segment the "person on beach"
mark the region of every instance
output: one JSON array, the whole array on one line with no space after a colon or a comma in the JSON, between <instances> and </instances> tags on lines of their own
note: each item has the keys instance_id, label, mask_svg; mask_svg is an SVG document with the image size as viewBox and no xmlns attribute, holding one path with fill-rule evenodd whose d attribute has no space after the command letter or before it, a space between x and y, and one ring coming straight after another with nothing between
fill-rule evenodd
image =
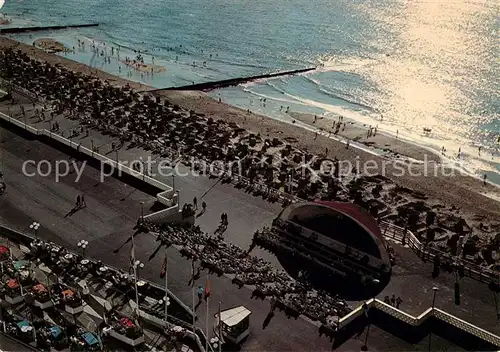
<instances>
[{"instance_id":1,"label":"person on beach","mask_svg":"<svg viewBox=\"0 0 500 352\"><path fill-rule=\"evenodd\" d=\"M484 174L483 177L483 185L486 186L487 182L487 174Z\"/></svg>"}]
</instances>

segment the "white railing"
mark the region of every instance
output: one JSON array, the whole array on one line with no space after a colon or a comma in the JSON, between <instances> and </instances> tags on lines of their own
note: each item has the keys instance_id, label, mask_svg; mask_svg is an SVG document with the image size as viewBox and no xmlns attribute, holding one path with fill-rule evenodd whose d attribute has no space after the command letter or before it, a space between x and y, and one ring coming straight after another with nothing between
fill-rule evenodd
<instances>
[{"instance_id":1,"label":"white railing","mask_svg":"<svg viewBox=\"0 0 500 352\"><path fill-rule=\"evenodd\" d=\"M111 159L77 143L74 142L70 139L65 138L51 131L44 129L37 129L5 114L0 113L0 118L37 136L46 136L51 139L75 149L89 157L93 158L110 167L120 176L124 173L141 180L161 190L157 195L157 200L168 207L178 207L178 196L174 192L173 188L151 177L137 171L120 163L116 160Z\"/></svg>"},{"instance_id":2,"label":"white railing","mask_svg":"<svg viewBox=\"0 0 500 352\"><path fill-rule=\"evenodd\" d=\"M492 344L492 345L500 347L500 337L439 309L435 308L429 308L417 317L415 317L396 308L384 302L377 299L371 299L365 302L365 303L369 309L377 309L391 316L412 326L418 326L431 317L453 326L463 331L479 338ZM339 324L338 329L345 327L354 320L364 314L364 309L362 304L345 316L339 319ZM368 309L368 316L370 314Z\"/></svg>"}]
</instances>

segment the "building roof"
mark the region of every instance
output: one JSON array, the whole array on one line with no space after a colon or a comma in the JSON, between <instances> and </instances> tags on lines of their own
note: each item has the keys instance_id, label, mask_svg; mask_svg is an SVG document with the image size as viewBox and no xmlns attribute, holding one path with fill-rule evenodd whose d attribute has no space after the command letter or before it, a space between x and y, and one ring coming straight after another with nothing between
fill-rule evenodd
<instances>
[{"instance_id":1,"label":"building roof","mask_svg":"<svg viewBox=\"0 0 500 352\"><path fill-rule=\"evenodd\" d=\"M360 206L356 204L352 203L337 202L327 201L316 201L315 203L323 205L328 207L349 217L355 221L361 226L366 229L369 233L378 238L383 243L385 243L384 239L377 222L370 213Z\"/></svg>"},{"instance_id":2,"label":"building roof","mask_svg":"<svg viewBox=\"0 0 500 352\"><path fill-rule=\"evenodd\" d=\"M224 324L229 327L236 325L251 314L251 311L246 308L247 307L241 306L237 306L239 307L232 308L227 310L221 311L221 319Z\"/></svg>"}]
</instances>

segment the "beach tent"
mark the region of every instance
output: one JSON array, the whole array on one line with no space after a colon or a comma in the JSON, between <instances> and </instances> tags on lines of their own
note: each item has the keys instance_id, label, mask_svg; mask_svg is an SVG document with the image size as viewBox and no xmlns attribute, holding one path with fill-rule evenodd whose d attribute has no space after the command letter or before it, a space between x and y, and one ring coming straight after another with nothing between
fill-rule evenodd
<instances>
[{"instance_id":1,"label":"beach tent","mask_svg":"<svg viewBox=\"0 0 500 352\"><path fill-rule=\"evenodd\" d=\"M51 336L55 339L57 339L62 333L61 329L60 328L56 326L52 326L50 329Z\"/></svg>"},{"instance_id":2,"label":"beach tent","mask_svg":"<svg viewBox=\"0 0 500 352\"><path fill-rule=\"evenodd\" d=\"M38 293L43 293L47 292L47 288L42 284L38 284L32 287L33 291L37 292Z\"/></svg>"},{"instance_id":3,"label":"beach tent","mask_svg":"<svg viewBox=\"0 0 500 352\"><path fill-rule=\"evenodd\" d=\"M29 262L25 260L22 260L18 261L14 261L13 263L14 269L18 271L23 268L27 266L28 266Z\"/></svg>"},{"instance_id":4,"label":"beach tent","mask_svg":"<svg viewBox=\"0 0 500 352\"><path fill-rule=\"evenodd\" d=\"M23 320L19 322L18 321L17 325L21 331L22 333L30 331L33 329L30 322L26 320Z\"/></svg>"},{"instance_id":5,"label":"beach tent","mask_svg":"<svg viewBox=\"0 0 500 352\"><path fill-rule=\"evenodd\" d=\"M30 326L30 325L29 321L25 320L21 320L23 321L19 321L17 324L17 325L21 330L24 327L29 326Z\"/></svg>"},{"instance_id":6,"label":"beach tent","mask_svg":"<svg viewBox=\"0 0 500 352\"><path fill-rule=\"evenodd\" d=\"M67 289L62 292L63 293L63 297L66 299L72 298L74 296L74 292L71 290Z\"/></svg>"},{"instance_id":7,"label":"beach tent","mask_svg":"<svg viewBox=\"0 0 500 352\"><path fill-rule=\"evenodd\" d=\"M7 258L9 254L9 250L6 246L0 245L0 259L2 259Z\"/></svg>"},{"instance_id":8,"label":"beach tent","mask_svg":"<svg viewBox=\"0 0 500 352\"><path fill-rule=\"evenodd\" d=\"M134 324L131 320L126 317L124 317L120 319L120 322L121 326L126 327L124 328L129 328L134 326Z\"/></svg>"},{"instance_id":9,"label":"beach tent","mask_svg":"<svg viewBox=\"0 0 500 352\"><path fill-rule=\"evenodd\" d=\"M7 281L7 285L10 289L14 289L18 287L19 287L19 285L17 281L18 280L13 279L9 279L8 283Z\"/></svg>"},{"instance_id":10,"label":"beach tent","mask_svg":"<svg viewBox=\"0 0 500 352\"><path fill-rule=\"evenodd\" d=\"M82 335L81 336L86 343L90 346L92 346L99 343L97 342L99 342L97 338L94 334L90 332L87 332Z\"/></svg>"}]
</instances>

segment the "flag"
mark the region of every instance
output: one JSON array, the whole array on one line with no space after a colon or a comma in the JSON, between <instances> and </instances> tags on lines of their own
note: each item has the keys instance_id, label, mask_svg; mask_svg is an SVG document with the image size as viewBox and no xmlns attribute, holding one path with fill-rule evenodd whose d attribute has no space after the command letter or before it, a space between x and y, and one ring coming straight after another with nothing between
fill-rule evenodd
<instances>
[{"instance_id":1,"label":"flag","mask_svg":"<svg viewBox=\"0 0 500 352\"><path fill-rule=\"evenodd\" d=\"M160 278L165 278L167 269L167 255L165 255L164 261L162 265L162 266L160 273Z\"/></svg>"},{"instance_id":2,"label":"flag","mask_svg":"<svg viewBox=\"0 0 500 352\"><path fill-rule=\"evenodd\" d=\"M210 284L208 277L208 274L207 277L206 282L204 290L204 295L205 299L209 299L207 298L209 297L211 293Z\"/></svg>"},{"instance_id":3,"label":"flag","mask_svg":"<svg viewBox=\"0 0 500 352\"><path fill-rule=\"evenodd\" d=\"M194 279L195 273L195 263L194 258L191 262L191 267L192 271L191 269L192 278L191 276L192 285L194 288L195 282L195 277Z\"/></svg>"}]
</instances>

